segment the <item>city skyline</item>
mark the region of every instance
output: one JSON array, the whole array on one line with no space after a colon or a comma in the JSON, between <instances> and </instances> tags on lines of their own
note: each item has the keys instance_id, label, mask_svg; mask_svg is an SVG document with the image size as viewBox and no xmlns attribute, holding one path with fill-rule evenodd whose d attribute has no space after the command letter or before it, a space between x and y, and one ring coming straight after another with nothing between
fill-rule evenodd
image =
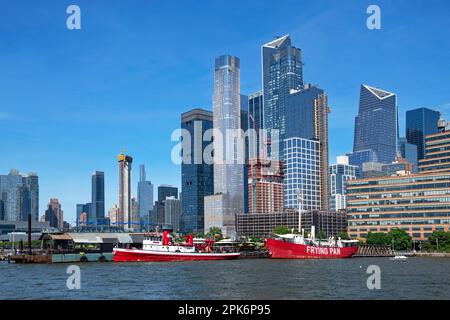
<instances>
[{"instance_id":1,"label":"city skyline","mask_svg":"<svg viewBox=\"0 0 450 320\"><path fill-rule=\"evenodd\" d=\"M211 110L213 58L228 51L242 59L242 94L248 94L261 90L260 46L270 41L273 34L290 34L294 44L302 50L303 59L307 65L304 69L305 79L321 85L327 92L332 110L330 117L330 158L352 151L353 122L347 115L356 116L358 107L358 91L361 83L391 90L397 94L399 109L400 136L404 136L405 111L423 106L444 112L447 117L450 110L450 97L446 96L450 76L441 70L446 63L445 55L437 52L434 61L425 61L420 57L431 48L426 46L439 38L440 52L449 52L449 32L442 23L445 11L435 4L426 4L436 18L432 22L423 10L424 4L408 4L408 10L422 13L427 24L413 25L413 18L403 14L407 2L392 4L381 2L383 10L383 28L379 31L371 31L365 28L365 6L355 3L326 4L332 7L325 10L322 2L306 7L304 14L292 9L300 17L293 22L294 13L288 12L261 28L246 32L236 38L218 41L212 38L217 29L202 30L202 35L212 40L201 55L195 56L198 50L184 52L185 58L171 52L165 61L159 54L149 57L146 44L133 45L123 53L118 53L117 48L128 46L114 18L119 15L120 5L115 3L108 9L81 0L80 5L84 11L108 17L101 23L85 18L80 34L70 33L62 27L60 31L48 32L52 28L57 29L66 16L58 14L62 6L46 4L36 10L48 10L51 14L39 22L33 18L27 22L18 22L16 18L28 11L19 4L14 7L5 6L10 15L0 22L0 30L14 27L18 44L12 45L9 36L2 37L0 59L3 72L0 82L5 91L0 112L0 133L4 156L0 169L5 174L15 167L22 172L34 171L40 178L40 216L51 197L59 199L68 222L74 223L76 204L90 199L90 185L89 174L96 170L105 172L105 208L118 203L117 168L115 157L122 147L139 163L150 163L147 173L154 185L171 184L180 188L180 167L170 163L170 132L179 126L179 114L196 106ZM123 17L130 25L126 32L144 27L131 41L153 36L151 18L129 9ZM93 69L103 75L91 77L89 53L101 58L110 48L115 53ZM39 35L29 45L29 27L36 23L55 39L44 41ZM211 18L206 16L215 9L215 4L202 3L186 9L186 13L204 5L200 15L210 22ZM233 35L246 28L248 15L234 14L239 23L231 29ZM94 42L110 30L119 33L118 47L108 42L109 36L99 43ZM259 20L265 16L262 12L279 12L280 8L266 9L267 4L258 4L262 8L253 19ZM118 136L112 130L120 123L130 134ZM90 149L90 160L74 162L85 149ZM52 66L46 71L49 45L56 51L50 55ZM40 123L44 120L62 120L47 128ZM197 32L203 25L195 23L185 32ZM63 74L74 74L74 80L63 78L57 69L62 67ZM132 191L138 190L136 169L132 181ZM332 55L329 50L339 40L344 41ZM108 97L118 87L126 93ZM126 63L126 57L138 57L133 64ZM335 41L332 27L336 27L340 37ZM87 55L71 53L81 49L88 50ZM18 47L32 49L17 55ZM39 161L53 151L50 161ZM196 37L188 35L180 46ZM250 2L242 5L244 9L255 5ZM382 46L369 46L382 39ZM145 121L152 122L152 128L145 128ZM162 76L154 81L150 79L154 74ZM169 34L177 35L176 30L170 29ZM175 69L168 63L175 59ZM350 18L343 23L341 15ZM96 135L97 139L92 139L91 129ZM170 48L177 49L176 45L168 43ZM111 76L109 85L103 81ZM398 52L390 51L395 44ZM390 58L378 58L388 53ZM30 63L37 65L29 71ZM429 90L421 90L426 83ZM322 8L321 14L312 13ZM137 14L138 22L131 21ZM165 75L167 69L174 74ZM170 8L163 6L163 13ZM410 40L420 43L421 48ZM292 3L296 8L302 4ZM151 15L151 10L142 10ZM62 180L59 172L65 173ZM24 87L28 95L22 93ZM152 119L161 118L161 122Z\"/></svg>"}]
</instances>

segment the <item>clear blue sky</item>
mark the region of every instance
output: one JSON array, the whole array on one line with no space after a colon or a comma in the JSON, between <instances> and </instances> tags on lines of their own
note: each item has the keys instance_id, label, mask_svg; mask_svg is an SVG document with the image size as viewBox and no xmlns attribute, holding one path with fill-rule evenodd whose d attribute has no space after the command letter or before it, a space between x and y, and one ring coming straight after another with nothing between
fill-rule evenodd
<instances>
[{"instance_id":1,"label":"clear blue sky","mask_svg":"<svg viewBox=\"0 0 450 320\"><path fill-rule=\"evenodd\" d=\"M134 159L134 194L139 164L146 164L148 175L155 186L165 183L180 186L180 167L171 164L170 153L174 143L170 141L171 132L179 127L180 113L194 107L211 109L214 58L221 54L232 54L241 58L241 92L247 94L261 89L260 46L276 35L290 34L294 44L303 50L305 80L319 85L327 91L332 112L330 116L330 146L331 158L352 150L354 118L357 111L360 84L364 83L398 93L401 135L404 131L404 112L415 107L425 106L441 110L450 118L450 1L440 1L355 1L248 0L244 1L182 0L147 1L56 0L26 1L3 1L1 6L0 35L0 173L7 173L13 167L23 172L36 171L40 179L40 216L44 211L49 198L54 197L61 199L66 221L73 222L75 218L75 204L90 202L90 175L95 170L106 171L106 208L118 201L117 155L123 147ZM366 9L369 4L379 4L382 10L382 30L375 31L366 29ZM82 31L69 31L66 27L66 8L71 4L79 5L82 12Z\"/></svg>"}]
</instances>

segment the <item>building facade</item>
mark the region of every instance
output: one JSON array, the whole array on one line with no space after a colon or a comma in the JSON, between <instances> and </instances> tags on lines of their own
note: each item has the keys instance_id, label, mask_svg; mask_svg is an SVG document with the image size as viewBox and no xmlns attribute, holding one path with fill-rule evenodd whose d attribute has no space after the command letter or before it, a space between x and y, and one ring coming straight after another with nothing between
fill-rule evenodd
<instances>
[{"instance_id":1,"label":"building facade","mask_svg":"<svg viewBox=\"0 0 450 320\"><path fill-rule=\"evenodd\" d=\"M426 108L417 108L419 109L410 110L406 112L406 136L407 142L416 146L417 148L417 156L418 160L424 159L425 154L425 137L428 135L438 133L437 124L441 114L437 111Z\"/></svg>"},{"instance_id":2,"label":"building facade","mask_svg":"<svg viewBox=\"0 0 450 320\"><path fill-rule=\"evenodd\" d=\"M180 222L181 208L181 204L180 200L175 198L176 197L169 197L165 199L164 220L164 224L168 226L172 227L173 231L176 232L180 232Z\"/></svg>"},{"instance_id":3,"label":"building facade","mask_svg":"<svg viewBox=\"0 0 450 320\"><path fill-rule=\"evenodd\" d=\"M254 129L257 135L256 139L256 143L250 139L249 146L249 159L265 158L265 154L262 153L262 143L260 135L261 131L264 127L264 123L263 100L263 92L259 91L248 96L248 105L249 109L248 116L248 125L249 129Z\"/></svg>"},{"instance_id":4,"label":"building facade","mask_svg":"<svg viewBox=\"0 0 450 320\"><path fill-rule=\"evenodd\" d=\"M320 210L322 203L320 152L320 144L318 141L299 138L290 138L285 140L284 147L285 162L284 195L284 208L299 209L298 198L298 193L300 193L302 200L301 206L303 210Z\"/></svg>"},{"instance_id":5,"label":"building facade","mask_svg":"<svg viewBox=\"0 0 450 320\"><path fill-rule=\"evenodd\" d=\"M210 142L206 141L202 139L206 131L213 129L213 116L212 112L201 109L195 109L181 114L181 128L188 131L191 139L183 139L183 152L189 152L190 161L183 162L181 167L182 175L182 192L183 196L181 200L181 219L180 224L181 232L186 233L194 233L203 232L204 228L204 197L214 194L214 180L213 165L203 160L203 153ZM195 159L195 155L202 158L200 159Z\"/></svg>"},{"instance_id":6,"label":"building facade","mask_svg":"<svg viewBox=\"0 0 450 320\"><path fill-rule=\"evenodd\" d=\"M348 232L351 237L360 238L365 238L369 232L387 232L394 228L404 229L415 240L424 240L430 236L433 231L438 230L449 231L450 221L450 133L444 124L439 133L426 136L425 159L419 160L419 174L401 173L395 176L386 176L349 181L347 185L348 203L348 219L349 223Z\"/></svg>"},{"instance_id":7,"label":"building facade","mask_svg":"<svg viewBox=\"0 0 450 320\"><path fill-rule=\"evenodd\" d=\"M329 169L330 171L330 211L337 211L346 209L346 181L351 180L357 179L356 178L357 167L349 164L348 156L342 156L337 158L336 164L332 164Z\"/></svg>"},{"instance_id":8,"label":"building facade","mask_svg":"<svg viewBox=\"0 0 450 320\"><path fill-rule=\"evenodd\" d=\"M407 142L407 139L403 137L399 139L398 146L399 152L402 158L406 159L407 161L413 165L413 172L417 173L418 171L418 150L417 145L413 144Z\"/></svg>"},{"instance_id":9,"label":"building facade","mask_svg":"<svg viewBox=\"0 0 450 320\"><path fill-rule=\"evenodd\" d=\"M169 197L175 197L177 200L178 198L178 188L173 186L167 185L161 185L159 186L158 187L158 202L163 202Z\"/></svg>"},{"instance_id":10,"label":"building facade","mask_svg":"<svg viewBox=\"0 0 450 320\"><path fill-rule=\"evenodd\" d=\"M88 215L88 223L95 225L105 225L105 183L104 172L99 171L95 171L92 175L92 192L91 203L92 207L91 208L90 215Z\"/></svg>"},{"instance_id":11,"label":"building facade","mask_svg":"<svg viewBox=\"0 0 450 320\"><path fill-rule=\"evenodd\" d=\"M131 176L132 164L133 158L129 156L122 153L118 156L119 170L119 215L117 223L119 227L122 227L127 230L131 228L132 213L131 198Z\"/></svg>"},{"instance_id":12,"label":"building facade","mask_svg":"<svg viewBox=\"0 0 450 320\"><path fill-rule=\"evenodd\" d=\"M284 179L283 166L282 162L278 162L274 161L257 159L250 159L248 166L248 197L249 209L248 213L252 214L261 213L278 213L283 211L284 203L283 199L284 191Z\"/></svg>"},{"instance_id":13,"label":"building facade","mask_svg":"<svg viewBox=\"0 0 450 320\"><path fill-rule=\"evenodd\" d=\"M359 108L358 114L355 119L354 146L352 151L356 152L364 150L373 150L377 157L377 161L383 163L391 163L395 159L397 150L398 128L397 105L396 94L365 85L361 85Z\"/></svg>"},{"instance_id":14,"label":"building facade","mask_svg":"<svg viewBox=\"0 0 450 320\"><path fill-rule=\"evenodd\" d=\"M139 210L140 219L144 225L148 225L150 217L150 213L153 209L154 198L153 195L153 184L147 180L146 175L145 166L140 164L140 178L138 184L138 197L137 199Z\"/></svg>"},{"instance_id":15,"label":"building facade","mask_svg":"<svg viewBox=\"0 0 450 320\"><path fill-rule=\"evenodd\" d=\"M45 221L49 223L50 227L61 229L65 228L64 227L64 214L58 199L50 199L47 209L45 212Z\"/></svg>"},{"instance_id":16,"label":"building facade","mask_svg":"<svg viewBox=\"0 0 450 320\"><path fill-rule=\"evenodd\" d=\"M89 224L89 218L91 215L91 203L87 203L85 204L77 204L76 207L76 226L80 226L82 225L84 226Z\"/></svg>"},{"instance_id":17,"label":"building facade","mask_svg":"<svg viewBox=\"0 0 450 320\"><path fill-rule=\"evenodd\" d=\"M283 147L282 143L285 139L286 119L286 102L292 90L298 91L303 89L304 85L303 80L303 68L301 50L291 45L291 39L289 35L285 35L270 42L262 46L262 67L263 89L264 128L270 132L274 129L279 129L280 155L271 155L283 161Z\"/></svg>"},{"instance_id":18,"label":"building facade","mask_svg":"<svg viewBox=\"0 0 450 320\"><path fill-rule=\"evenodd\" d=\"M111 227L112 226L116 226L118 225L119 217L119 208L115 203L108 211L108 215Z\"/></svg>"}]
</instances>

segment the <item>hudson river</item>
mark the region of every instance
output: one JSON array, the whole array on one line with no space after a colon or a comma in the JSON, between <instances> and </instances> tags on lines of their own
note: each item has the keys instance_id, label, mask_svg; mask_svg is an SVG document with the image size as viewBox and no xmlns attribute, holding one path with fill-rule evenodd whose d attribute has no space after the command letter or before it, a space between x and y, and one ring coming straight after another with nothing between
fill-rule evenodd
<instances>
[{"instance_id":1,"label":"hudson river","mask_svg":"<svg viewBox=\"0 0 450 320\"><path fill-rule=\"evenodd\" d=\"M0 299L7 299L450 299L450 258L424 258L414 257L404 261L392 261L387 258L357 258L338 260L292 260L246 259L231 261L217 261L162 263L94 263L78 264L81 269L81 288L77 290L69 290L66 285L67 280L70 275L65 273L70 264L28 265L10 264L0 261ZM367 279L370 275L365 272L370 265L378 265L381 271L381 289L369 290L367 286Z\"/></svg>"}]
</instances>

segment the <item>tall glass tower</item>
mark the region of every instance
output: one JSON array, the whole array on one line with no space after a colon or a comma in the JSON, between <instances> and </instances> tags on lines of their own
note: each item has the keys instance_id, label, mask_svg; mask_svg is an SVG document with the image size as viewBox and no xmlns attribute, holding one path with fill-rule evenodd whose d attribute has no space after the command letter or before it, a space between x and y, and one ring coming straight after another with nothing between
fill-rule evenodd
<instances>
[{"instance_id":1,"label":"tall glass tower","mask_svg":"<svg viewBox=\"0 0 450 320\"><path fill-rule=\"evenodd\" d=\"M205 231L214 226L222 228L225 235L233 235L235 231L235 214L242 214L244 210L244 175L245 149L242 133L238 132L241 128L240 63L239 58L227 54L216 58L215 64L213 107L213 128L222 135L222 139L218 136L214 137L214 196L205 197ZM237 135L230 135L233 131Z\"/></svg>"},{"instance_id":2,"label":"tall glass tower","mask_svg":"<svg viewBox=\"0 0 450 320\"><path fill-rule=\"evenodd\" d=\"M145 225L148 225L150 218L150 213L153 209L153 186L151 181L147 181L146 176L145 166L140 164L140 177L137 188L138 188L138 196L137 200L139 209L139 214L140 218Z\"/></svg>"},{"instance_id":3,"label":"tall glass tower","mask_svg":"<svg viewBox=\"0 0 450 320\"><path fill-rule=\"evenodd\" d=\"M413 144L417 146L417 154L418 160L424 159L425 155L425 139L426 135L438 133L437 123L440 117L440 113L436 111L426 108L417 108L419 109L410 110L406 112L406 138L408 143Z\"/></svg>"},{"instance_id":4,"label":"tall glass tower","mask_svg":"<svg viewBox=\"0 0 450 320\"><path fill-rule=\"evenodd\" d=\"M186 233L203 232L204 226L204 197L214 194L213 185L214 187L213 176L213 165L209 164L204 161L195 161L196 154L199 158L203 156L203 152L210 142L203 141L203 137L205 132L213 128L213 112L197 108L186 112L181 115L181 128L189 132L191 139L182 140L184 144L190 143L190 145L183 145L183 152L190 150L191 163L182 163L182 190L180 226L182 232Z\"/></svg>"},{"instance_id":5,"label":"tall glass tower","mask_svg":"<svg viewBox=\"0 0 450 320\"><path fill-rule=\"evenodd\" d=\"M395 160L397 150L398 128L398 118L396 94L365 85L361 85L360 95L359 110L358 114L355 119L354 146L352 151L357 152L364 150L373 150L377 158L380 163L390 163Z\"/></svg>"},{"instance_id":6,"label":"tall glass tower","mask_svg":"<svg viewBox=\"0 0 450 320\"><path fill-rule=\"evenodd\" d=\"M105 223L105 191L104 172L97 171L92 174L92 199L91 197L92 210L88 219L88 224L101 225Z\"/></svg>"},{"instance_id":7,"label":"tall glass tower","mask_svg":"<svg viewBox=\"0 0 450 320\"><path fill-rule=\"evenodd\" d=\"M288 34L262 46L262 68L263 90L264 127L270 133L272 129L278 129L281 143L285 138L286 115L286 100L292 91L302 90L304 85L303 80L301 50L291 45L291 40ZM284 147L280 144L279 150L281 150L280 159L283 159L282 151Z\"/></svg>"}]
</instances>

